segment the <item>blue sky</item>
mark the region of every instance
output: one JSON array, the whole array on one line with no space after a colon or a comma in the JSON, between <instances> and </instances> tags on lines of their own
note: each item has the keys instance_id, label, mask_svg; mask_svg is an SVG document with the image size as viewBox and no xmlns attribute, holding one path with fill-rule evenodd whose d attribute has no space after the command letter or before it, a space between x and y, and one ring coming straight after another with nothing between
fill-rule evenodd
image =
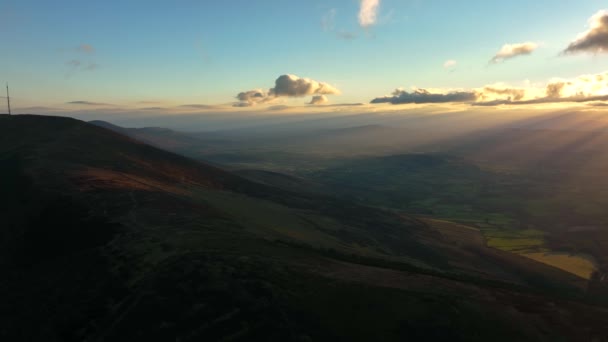
<instances>
[{"instance_id":1,"label":"blue sky","mask_svg":"<svg viewBox=\"0 0 608 342\"><path fill-rule=\"evenodd\" d=\"M587 26L587 19L608 5L601 1L516 0L507 2L483 1L380 0L376 23L364 29L357 21L362 2L355 0L319 0L299 1L269 0L247 1L243 0L203 1L199 0L153 1L117 0L95 1L0 0L0 81L10 82L16 102L24 106L56 106L73 101L131 104L139 102L221 104L235 102L235 96L242 91L271 88L279 75L292 74L331 84L340 90L341 96L330 96L333 103L367 102L398 87L413 87L451 89L469 89L499 82L515 86L546 82L555 77L570 79L585 74L597 74L608 70L608 56L597 54L559 55ZM533 41L539 46L533 53L493 65L487 63L503 45ZM449 60L457 61L454 67L446 69L442 65ZM287 102L302 103L307 99L298 98Z\"/></svg>"}]
</instances>

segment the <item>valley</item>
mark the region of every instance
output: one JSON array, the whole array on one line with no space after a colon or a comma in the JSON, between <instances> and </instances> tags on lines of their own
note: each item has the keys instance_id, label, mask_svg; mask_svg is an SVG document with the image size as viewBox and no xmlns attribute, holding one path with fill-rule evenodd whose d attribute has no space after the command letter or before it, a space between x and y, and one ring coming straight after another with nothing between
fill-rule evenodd
<instances>
[{"instance_id":1,"label":"valley","mask_svg":"<svg viewBox=\"0 0 608 342\"><path fill-rule=\"evenodd\" d=\"M164 130L161 136L143 129L126 131L133 136L192 157L212 161L255 181L289 190L331 194L369 206L468 225L481 232L487 246L525 256L589 279L594 272L606 273L607 257L603 245L607 237L596 237L608 228L603 209L608 203L604 190L607 185L599 176L608 165L595 157L592 164L585 162L585 155L598 155L603 147L608 145L608 136L601 133L593 134L594 145L576 143L590 139L584 131L502 129L496 132L481 132L461 138L450 138L447 149L438 150L435 143L428 143L423 136L408 136L406 131L397 127L387 128L378 124L330 131L305 130L289 137L289 144L279 132L255 136L217 132L212 135L217 145L202 139L203 135ZM535 137L538 147L531 149L524 145L512 145L512 151L503 150L509 140L528 141ZM587 240L592 231L598 247L572 242L572 230L580 232L578 240ZM356 145L360 139L366 147L356 153L348 152L346 146ZM546 120L545 125L561 125L562 116L553 121ZM547 159L548 155L564 153L565 159ZM181 141L180 147L164 143L167 135L172 142ZM215 147L203 152L195 147L202 145ZM369 151L369 141L374 141L379 148ZM537 164L544 160L545 164L540 169ZM588 230L583 227L597 227Z\"/></svg>"}]
</instances>

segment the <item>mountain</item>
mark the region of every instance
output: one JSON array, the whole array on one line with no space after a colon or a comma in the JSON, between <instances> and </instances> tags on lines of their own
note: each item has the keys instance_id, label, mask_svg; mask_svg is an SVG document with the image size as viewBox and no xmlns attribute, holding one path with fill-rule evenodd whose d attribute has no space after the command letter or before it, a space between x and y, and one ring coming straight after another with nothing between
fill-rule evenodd
<instances>
[{"instance_id":1,"label":"mountain","mask_svg":"<svg viewBox=\"0 0 608 342\"><path fill-rule=\"evenodd\" d=\"M0 215L4 221L0 243L0 288L1 312L0 339L9 341L26 340L66 341L77 340L109 341L122 340L257 340L298 341L321 340L531 340L588 340L606 336L608 311L601 301L588 297L585 280L526 258L486 247L478 231L466 226L415 217L363 205L319 191L302 191L307 184L296 178L261 172L242 172L242 176L162 150L107 128L68 118L21 115L0 117Z\"/></svg>"},{"instance_id":2,"label":"mountain","mask_svg":"<svg viewBox=\"0 0 608 342\"><path fill-rule=\"evenodd\" d=\"M157 127L131 128L127 128L118 126L105 121L96 120L88 123L96 126L108 129L121 134L126 135L143 142L166 149L179 151L197 147L203 144L211 145L212 143L227 144L229 141L209 138L210 132L206 137L175 131L170 129Z\"/></svg>"}]
</instances>

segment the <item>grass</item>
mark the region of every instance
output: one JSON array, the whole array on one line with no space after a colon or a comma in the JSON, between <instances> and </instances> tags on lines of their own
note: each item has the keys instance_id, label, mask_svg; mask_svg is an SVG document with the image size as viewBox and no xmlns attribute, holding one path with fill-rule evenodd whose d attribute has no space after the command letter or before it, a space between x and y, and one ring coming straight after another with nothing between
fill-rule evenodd
<instances>
[{"instance_id":1,"label":"grass","mask_svg":"<svg viewBox=\"0 0 608 342\"><path fill-rule=\"evenodd\" d=\"M543 251L545 233L538 230L525 230L503 229L490 228L484 227L481 231L487 242L488 246L502 250L516 253L520 253L534 251Z\"/></svg>"},{"instance_id":2,"label":"grass","mask_svg":"<svg viewBox=\"0 0 608 342\"><path fill-rule=\"evenodd\" d=\"M291 208L277 203L236 194L224 192L198 190L193 195L195 199L209 204L249 232L267 239L297 241L317 248L338 250L347 253L356 253L364 255L378 255L378 251L383 249L382 245L378 242L371 233L344 224L330 217L321 215L313 211Z\"/></svg>"},{"instance_id":3,"label":"grass","mask_svg":"<svg viewBox=\"0 0 608 342\"><path fill-rule=\"evenodd\" d=\"M328 248L335 247L340 242L319 229L336 231L342 228L338 222L326 220L318 225L313 222L302 219L295 210L275 203L226 192L204 191L198 190L194 196L199 200L211 204L227 216L232 218L248 231L272 238L289 238L305 242L312 245Z\"/></svg>"}]
</instances>

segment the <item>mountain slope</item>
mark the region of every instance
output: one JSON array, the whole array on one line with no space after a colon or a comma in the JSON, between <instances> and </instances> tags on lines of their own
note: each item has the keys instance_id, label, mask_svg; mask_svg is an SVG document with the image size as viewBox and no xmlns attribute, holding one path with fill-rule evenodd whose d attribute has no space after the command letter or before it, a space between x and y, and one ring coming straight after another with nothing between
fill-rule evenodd
<instances>
[{"instance_id":1,"label":"mountain slope","mask_svg":"<svg viewBox=\"0 0 608 342\"><path fill-rule=\"evenodd\" d=\"M578 280L538 264L532 273L542 282L531 279L528 267L482 251L483 246L456 248L454 241L444 237L433 226L413 218L313 194L294 193L245 180L226 171L154 148L103 128L72 119L32 116L1 117L0 122L1 214L7 224L2 228L0 297L2 301L0 335L3 340L284 340L396 340L425 338L439 340L550 340L557 336L581 340L604 335L608 316L605 308L588 304L576 285Z\"/></svg>"}]
</instances>

